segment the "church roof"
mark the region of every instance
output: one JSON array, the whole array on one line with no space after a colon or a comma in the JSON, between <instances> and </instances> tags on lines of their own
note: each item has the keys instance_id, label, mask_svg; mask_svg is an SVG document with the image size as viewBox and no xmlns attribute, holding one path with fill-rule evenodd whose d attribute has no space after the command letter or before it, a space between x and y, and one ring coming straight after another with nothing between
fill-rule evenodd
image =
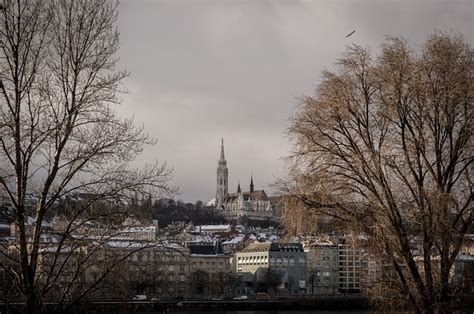
<instances>
[{"instance_id":1,"label":"church roof","mask_svg":"<svg viewBox=\"0 0 474 314\"><path fill-rule=\"evenodd\" d=\"M253 200L268 200L268 198L264 190L255 190L257 191L249 192L244 192L244 199L247 197Z\"/></svg>"},{"instance_id":2,"label":"church roof","mask_svg":"<svg viewBox=\"0 0 474 314\"><path fill-rule=\"evenodd\" d=\"M239 196L241 194L242 194L245 201L253 200L260 201L265 201L269 200L269 199L264 190L257 190L252 192L248 191L240 193L233 193L228 195L227 200L228 201L232 201L236 200Z\"/></svg>"}]
</instances>

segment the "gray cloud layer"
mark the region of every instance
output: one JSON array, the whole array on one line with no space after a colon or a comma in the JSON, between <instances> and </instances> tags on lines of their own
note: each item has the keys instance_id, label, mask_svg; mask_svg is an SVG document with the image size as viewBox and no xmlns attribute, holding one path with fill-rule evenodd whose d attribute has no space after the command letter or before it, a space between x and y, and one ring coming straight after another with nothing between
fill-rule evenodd
<instances>
[{"instance_id":1,"label":"gray cloud layer","mask_svg":"<svg viewBox=\"0 0 474 314\"><path fill-rule=\"evenodd\" d=\"M119 20L122 47L120 53L121 65L132 72L126 83L130 93L124 96L123 105L118 109L124 114L134 114L137 123L143 123L149 134L159 140L158 146L148 147L138 162L147 162L155 159L166 160L175 168L173 184L179 186L185 201L208 200L215 194L215 176L221 136L225 139L231 190L235 190L238 178L246 187L252 170L257 188L264 188L282 173L282 157L287 155L291 146L283 136L289 117L296 108L296 97L311 93L323 68L329 68L346 45L353 43L371 47L375 52L387 35L404 36L414 45L420 44L435 30L450 31L462 34L471 45L473 41L473 1L315 1L190 1L130 1L121 2ZM357 30L350 38L344 38L353 29Z\"/></svg>"}]
</instances>

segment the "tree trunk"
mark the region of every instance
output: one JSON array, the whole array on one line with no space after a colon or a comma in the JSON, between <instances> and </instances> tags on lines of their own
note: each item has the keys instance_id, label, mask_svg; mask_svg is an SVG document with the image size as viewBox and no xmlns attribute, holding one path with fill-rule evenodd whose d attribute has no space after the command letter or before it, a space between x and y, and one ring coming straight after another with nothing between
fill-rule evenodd
<instances>
[{"instance_id":1,"label":"tree trunk","mask_svg":"<svg viewBox=\"0 0 474 314\"><path fill-rule=\"evenodd\" d=\"M32 314L43 313L42 303L37 293L34 289L30 289L31 291L26 295L26 299L25 301L26 305L25 312L28 314Z\"/></svg>"}]
</instances>

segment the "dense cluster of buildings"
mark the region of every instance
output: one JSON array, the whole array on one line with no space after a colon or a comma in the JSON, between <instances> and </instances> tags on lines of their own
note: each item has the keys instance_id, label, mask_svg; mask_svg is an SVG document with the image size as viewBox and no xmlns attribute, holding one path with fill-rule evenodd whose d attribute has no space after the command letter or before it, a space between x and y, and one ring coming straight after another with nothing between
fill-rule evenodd
<instances>
[{"instance_id":1,"label":"dense cluster of buildings","mask_svg":"<svg viewBox=\"0 0 474 314\"><path fill-rule=\"evenodd\" d=\"M282 242L283 230L270 227L266 229L232 224L194 226L186 223L176 223L160 230L156 221L151 224L145 224L131 217L126 218L119 224L108 225L89 223L64 237L65 228L69 223L64 216L58 215L43 222L38 272L40 281L48 282L54 279L49 297L55 300L68 286L70 298L74 297L75 287L82 289L101 281L90 298L115 299L132 298L137 295L146 295L148 299L187 298L220 298L263 293L270 295L291 295L324 294L359 291L359 271L355 272L352 265L340 264L340 260L347 259L340 254L346 251L343 246L314 240ZM0 223L1 230L2 256L15 257L17 245L16 223L3 219ZM14 289L10 289L11 280L6 273L2 272L1 294L6 298L15 299ZM34 220L29 217L26 225L33 228ZM348 290L349 278L356 283ZM352 254L358 257L363 254ZM353 260L353 264L361 262ZM68 285L74 280L74 285ZM107 276L100 278L108 272Z\"/></svg>"},{"instance_id":2,"label":"dense cluster of buildings","mask_svg":"<svg viewBox=\"0 0 474 314\"><path fill-rule=\"evenodd\" d=\"M321 239L311 237L282 241L283 231L272 228L265 229L238 225L202 225L182 224L171 226L180 230L170 235L165 228L161 230L154 224L145 226L137 220L128 218L115 229L113 236L101 239L96 236L101 233L91 225L85 234L75 236L81 243L74 246L70 243L58 249L64 219L53 219L44 224L40 254L39 273L45 280L53 273L58 272L55 285L50 294L51 298L55 299L74 278L76 285L83 288L95 283L108 269L113 269L101 282L95 292L90 295L90 299L111 300L132 298L138 295L151 299L188 298L231 298L243 295L251 297L264 294L269 297L282 296L333 295L366 292L372 283L382 280L388 263L380 256L374 256L364 246L363 238L353 241L344 237ZM10 249L15 247L14 224L9 226L10 233L6 232L8 223L2 222L2 243L10 243ZM2 294L7 297L12 291L9 286L9 280L3 272ZM468 254L472 254L472 244L465 246L460 259L466 261ZM57 264L64 263L61 272L50 268L55 257ZM98 253L86 261L82 256L91 255L96 249ZM79 269L76 261L83 261L83 266ZM456 263L456 267L465 267L463 263ZM14 255L14 249L7 252ZM70 291L73 297L74 285Z\"/></svg>"},{"instance_id":3,"label":"dense cluster of buildings","mask_svg":"<svg viewBox=\"0 0 474 314\"><path fill-rule=\"evenodd\" d=\"M129 215L125 220L109 222L77 221L71 224L65 215L57 214L42 221L38 265L38 280L51 287L48 295L53 300L66 293L69 299L89 287L94 287L88 298L103 300L121 300L138 296L150 299L191 298L226 298L240 296L297 296L366 293L375 282L383 282L390 273L389 261L383 256L374 255L367 246L364 236L350 238L342 234L322 238L308 237L283 240L285 231L273 227L263 228L240 224L243 218L255 221L280 221L278 207L263 190L255 190L252 176L249 191L242 191L239 182L236 193L228 193L228 172L222 140L220 157L218 164L216 198L207 204L223 214L229 222L218 225L194 225L190 223L176 222L160 229L157 221L145 222ZM5 266L0 269L0 294L4 300L14 300L17 296L12 286L13 280L5 270L17 257L17 224L9 219L8 211L12 209L7 199L3 199L0 208L0 265ZM464 244L454 265L451 277L453 281L465 280L465 271L474 267L474 237L467 235ZM420 245L414 238L412 244L414 255L420 250ZM26 217L27 228L34 228L34 218ZM65 232L67 226L73 226L72 231ZM74 202L80 204L79 198Z\"/></svg>"}]
</instances>

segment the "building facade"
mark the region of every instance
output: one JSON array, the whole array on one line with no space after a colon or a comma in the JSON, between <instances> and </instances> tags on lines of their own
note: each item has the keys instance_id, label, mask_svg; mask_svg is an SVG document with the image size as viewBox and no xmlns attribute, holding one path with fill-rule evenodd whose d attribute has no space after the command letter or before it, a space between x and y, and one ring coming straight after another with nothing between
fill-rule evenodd
<instances>
[{"instance_id":1,"label":"building facade","mask_svg":"<svg viewBox=\"0 0 474 314\"><path fill-rule=\"evenodd\" d=\"M361 286L361 261L362 253L360 249L350 244L346 243L339 243L338 246L339 268L339 292L344 293L356 293L360 292Z\"/></svg>"},{"instance_id":2,"label":"building facade","mask_svg":"<svg viewBox=\"0 0 474 314\"><path fill-rule=\"evenodd\" d=\"M193 295L202 296L221 296L226 294L231 272L230 263L230 255L225 253L220 241L216 241L212 243L198 242L189 242L185 245L188 247L190 255L189 261L190 267L190 290Z\"/></svg>"},{"instance_id":3,"label":"building facade","mask_svg":"<svg viewBox=\"0 0 474 314\"><path fill-rule=\"evenodd\" d=\"M339 286L339 281L338 246L328 241L323 242L315 243L306 247L305 250L307 255L308 275L308 279L307 288L308 294L337 294Z\"/></svg>"},{"instance_id":4,"label":"building facade","mask_svg":"<svg viewBox=\"0 0 474 314\"><path fill-rule=\"evenodd\" d=\"M267 269L271 269L280 274L281 283L280 287L290 294L306 294L306 254L303 249L301 244L297 243L288 243L286 244L274 242L255 242L250 244L240 252L235 253L235 263L237 276L244 282L257 281L260 279L257 277Z\"/></svg>"},{"instance_id":5,"label":"building facade","mask_svg":"<svg viewBox=\"0 0 474 314\"><path fill-rule=\"evenodd\" d=\"M220 159L218 160L217 175L217 184L215 202L216 207L223 215L228 220L241 220L245 217L252 220L270 220L274 219L274 208L270 199L266 194L264 190L254 190L253 176L251 176L249 188L249 191L242 191L239 182L236 193L229 193L229 180L227 164L225 157L223 139L221 145Z\"/></svg>"}]
</instances>

